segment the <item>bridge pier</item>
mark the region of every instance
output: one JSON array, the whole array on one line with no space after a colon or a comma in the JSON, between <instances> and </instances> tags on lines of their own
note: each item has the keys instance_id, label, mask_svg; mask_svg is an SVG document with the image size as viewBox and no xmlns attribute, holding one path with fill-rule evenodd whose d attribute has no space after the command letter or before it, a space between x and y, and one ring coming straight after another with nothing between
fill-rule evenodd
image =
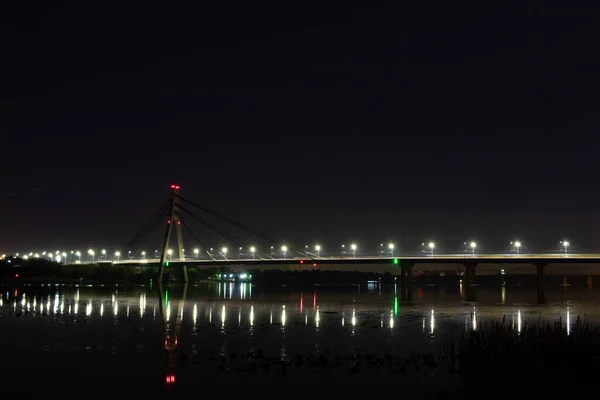
<instances>
[{"instance_id":1,"label":"bridge pier","mask_svg":"<svg viewBox=\"0 0 600 400\"><path fill-rule=\"evenodd\" d=\"M545 303L545 268L546 264L544 263L538 263L536 264L535 264L537 271L537 293L538 303Z\"/></svg>"},{"instance_id":2,"label":"bridge pier","mask_svg":"<svg viewBox=\"0 0 600 400\"><path fill-rule=\"evenodd\" d=\"M413 272L414 264L410 263L406 263L401 266L401 297L403 301L411 301L413 292Z\"/></svg>"},{"instance_id":3,"label":"bridge pier","mask_svg":"<svg viewBox=\"0 0 600 400\"><path fill-rule=\"evenodd\" d=\"M476 270L477 264L475 263L465 263L464 265L466 270L465 273L465 279L467 286L470 285L475 284L476 278Z\"/></svg>"},{"instance_id":4,"label":"bridge pier","mask_svg":"<svg viewBox=\"0 0 600 400\"><path fill-rule=\"evenodd\" d=\"M465 263L465 277L464 281L465 283L466 301L471 302L476 301L476 290L474 286L476 279L476 271L477 263Z\"/></svg>"}]
</instances>

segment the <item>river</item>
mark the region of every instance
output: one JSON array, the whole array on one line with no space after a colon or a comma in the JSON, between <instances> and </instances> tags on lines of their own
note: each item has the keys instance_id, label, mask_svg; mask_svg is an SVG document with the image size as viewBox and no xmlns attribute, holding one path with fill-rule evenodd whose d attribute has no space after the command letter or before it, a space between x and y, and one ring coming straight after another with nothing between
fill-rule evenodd
<instances>
[{"instance_id":1,"label":"river","mask_svg":"<svg viewBox=\"0 0 600 400\"><path fill-rule=\"evenodd\" d=\"M529 321L562 319L568 327L579 315L595 323L600 323L600 290L593 288L552 286L547 288L547 304L537 304L536 288L477 286L477 302L463 302L462 287L434 286L415 287L412 301L402 302L396 285L317 286L303 290L235 283L215 284L154 286L25 284L1 287L0 308L0 346L3 356L1 375L22 392L45 390L56 385L101 392L165 394L218 392L222 393L352 393L392 389L427 397L454 391L459 384L455 374L448 372L440 359L445 341L471 329L477 329L490 320L506 318L517 330Z\"/></svg>"}]
</instances>

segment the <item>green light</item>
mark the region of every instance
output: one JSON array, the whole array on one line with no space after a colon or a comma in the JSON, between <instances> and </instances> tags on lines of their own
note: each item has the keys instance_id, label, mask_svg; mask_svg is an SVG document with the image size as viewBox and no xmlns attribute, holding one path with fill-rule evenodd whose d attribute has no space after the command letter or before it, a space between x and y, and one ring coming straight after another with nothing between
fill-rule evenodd
<instances>
[{"instance_id":1,"label":"green light","mask_svg":"<svg viewBox=\"0 0 600 400\"><path fill-rule=\"evenodd\" d=\"M397 316L398 314L398 298L396 295L394 298L394 315Z\"/></svg>"},{"instance_id":2,"label":"green light","mask_svg":"<svg viewBox=\"0 0 600 400\"><path fill-rule=\"evenodd\" d=\"M168 290L166 290L165 293L165 304L168 304Z\"/></svg>"},{"instance_id":3,"label":"green light","mask_svg":"<svg viewBox=\"0 0 600 400\"><path fill-rule=\"evenodd\" d=\"M396 257L394 260L394 264L397 264L395 265L399 264L399 261Z\"/></svg>"},{"instance_id":4,"label":"green light","mask_svg":"<svg viewBox=\"0 0 600 400\"><path fill-rule=\"evenodd\" d=\"M169 262L165 262L165 266L169 267L167 266L169 266Z\"/></svg>"}]
</instances>

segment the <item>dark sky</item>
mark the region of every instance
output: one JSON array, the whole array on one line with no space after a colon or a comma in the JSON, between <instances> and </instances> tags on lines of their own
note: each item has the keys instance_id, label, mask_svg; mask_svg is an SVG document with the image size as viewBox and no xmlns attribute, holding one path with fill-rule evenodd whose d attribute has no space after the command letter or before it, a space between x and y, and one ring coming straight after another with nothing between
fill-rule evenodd
<instances>
[{"instance_id":1,"label":"dark sky","mask_svg":"<svg viewBox=\"0 0 600 400\"><path fill-rule=\"evenodd\" d=\"M458 2L417 0L402 2L368 2L371 7L281 2L285 6L201 7L190 8L145 2L137 5L79 2L62 6L19 2L21 8L3 11L5 53L2 59L1 121L2 139L0 252L96 247L122 248L169 196L169 184L180 183L183 196L295 245L319 243L330 249L355 240L365 252L391 240L407 252L419 249L422 241L435 240L441 252L460 250L464 240L477 239L482 251L504 251L510 241L519 238L530 251L554 251L561 239L570 239L574 249L600 250L598 229L600 197L600 77L598 10L563 2L561 7L498 8L462 5ZM208 230L194 226L205 247L227 243Z\"/></svg>"}]
</instances>

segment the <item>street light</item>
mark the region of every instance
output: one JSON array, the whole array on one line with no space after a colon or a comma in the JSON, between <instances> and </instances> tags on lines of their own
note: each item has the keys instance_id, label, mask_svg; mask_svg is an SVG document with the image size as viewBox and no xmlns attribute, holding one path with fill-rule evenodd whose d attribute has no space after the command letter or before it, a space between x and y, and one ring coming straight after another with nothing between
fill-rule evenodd
<instances>
[{"instance_id":1,"label":"street light","mask_svg":"<svg viewBox=\"0 0 600 400\"><path fill-rule=\"evenodd\" d=\"M67 264L67 253L65 252L63 252L62 255L65 265Z\"/></svg>"},{"instance_id":2,"label":"street light","mask_svg":"<svg viewBox=\"0 0 600 400\"><path fill-rule=\"evenodd\" d=\"M513 244L515 248L517 255L521 254L520 253L521 242L517 241L513 242L510 243Z\"/></svg>"},{"instance_id":3,"label":"street light","mask_svg":"<svg viewBox=\"0 0 600 400\"><path fill-rule=\"evenodd\" d=\"M256 258L255 257L255 253L256 249L253 245L251 248L250 246L250 251L252 255L252 259Z\"/></svg>"},{"instance_id":4,"label":"street light","mask_svg":"<svg viewBox=\"0 0 600 400\"><path fill-rule=\"evenodd\" d=\"M287 246L283 245L281 249L283 253L283 258L286 259L287 249L288 251Z\"/></svg>"},{"instance_id":5,"label":"street light","mask_svg":"<svg viewBox=\"0 0 600 400\"><path fill-rule=\"evenodd\" d=\"M320 256L321 245L320 247L320 245L316 245L315 248L315 249L317 253L317 258L321 257Z\"/></svg>"},{"instance_id":6,"label":"street light","mask_svg":"<svg viewBox=\"0 0 600 400\"><path fill-rule=\"evenodd\" d=\"M194 250L193 251L196 257L196 260L200 259L199 258L199 250L198 248L194 248Z\"/></svg>"},{"instance_id":7,"label":"street light","mask_svg":"<svg viewBox=\"0 0 600 400\"><path fill-rule=\"evenodd\" d=\"M78 257L78 262L81 262L81 253L80 251L76 251L75 255Z\"/></svg>"},{"instance_id":8,"label":"street light","mask_svg":"<svg viewBox=\"0 0 600 400\"><path fill-rule=\"evenodd\" d=\"M389 250L390 248L390 254L392 258L393 256L394 248L394 244L390 243L388 246Z\"/></svg>"},{"instance_id":9,"label":"street light","mask_svg":"<svg viewBox=\"0 0 600 400\"><path fill-rule=\"evenodd\" d=\"M104 260L106 260L106 251L107 250L103 249L101 251L102 257L103 255Z\"/></svg>"},{"instance_id":10,"label":"street light","mask_svg":"<svg viewBox=\"0 0 600 400\"><path fill-rule=\"evenodd\" d=\"M120 251L116 251L115 254L116 260L119 261L120 259L121 254Z\"/></svg>"},{"instance_id":11,"label":"street light","mask_svg":"<svg viewBox=\"0 0 600 400\"><path fill-rule=\"evenodd\" d=\"M345 252L345 246L343 243L341 246L341 257L344 258Z\"/></svg>"},{"instance_id":12,"label":"street light","mask_svg":"<svg viewBox=\"0 0 600 400\"><path fill-rule=\"evenodd\" d=\"M475 256L475 249L477 245L476 242L472 241L470 244L470 246L472 249L472 255Z\"/></svg>"},{"instance_id":13,"label":"street light","mask_svg":"<svg viewBox=\"0 0 600 400\"><path fill-rule=\"evenodd\" d=\"M227 259L226 256L228 249L225 247L223 247L221 252L222 252L224 258Z\"/></svg>"},{"instance_id":14,"label":"street light","mask_svg":"<svg viewBox=\"0 0 600 400\"><path fill-rule=\"evenodd\" d=\"M90 250L89 248L88 253L92 258L92 261L94 261L94 254L95 254L93 250L91 248Z\"/></svg>"},{"instance_id":15,"label":"street light","mask_svg":"<svg viewBox=\"0 0 600 400\"><path fill-rule=\"evenodd\" d=\"M428 245L431 250L431 255L433 258L434 254L434 250L435 246L434 242L430 242L429 245Z\"/></svg>"},{"instance_id":16,"label":"street light","mask_svg":"<svg viewBox=\"0 0 600 400\"><path fill-rule=\"evenodd\" d=\"M172 249L168 249L167 252L167 254L169 258L170 261L171 259L171 257L173 253L173 250Z\"/></svg>"},{"instance_id":17,"label":"street light","mask_svg":"<svg viewBox=\"0 0 600 400\"><path fill-rule=\"evenodd\" d=\"M571 244L567 241L561 241L560 243L563 245L565 253L565 255L568 255L568 246Z\"/></svg>"},{"instance_id":18,"label":"street light","mask_svg":"<svg viewBox=\"0 0 600 400\"><path fill-rule=\"evenodd\" d=\"M146 252L144 251L141 252L142 259L145 259Z\"/></svg>"},{"instance_id":19,"label":"street light","mask_svg":"<svg viewBox=\"0 0 600 400\"><path fill-rule=\"evenodd\" d=\"M353 251L353 258L355 258L356 254L357 245L355 244L351 244L351 248Z\"/></svg>"}]
</instances>

